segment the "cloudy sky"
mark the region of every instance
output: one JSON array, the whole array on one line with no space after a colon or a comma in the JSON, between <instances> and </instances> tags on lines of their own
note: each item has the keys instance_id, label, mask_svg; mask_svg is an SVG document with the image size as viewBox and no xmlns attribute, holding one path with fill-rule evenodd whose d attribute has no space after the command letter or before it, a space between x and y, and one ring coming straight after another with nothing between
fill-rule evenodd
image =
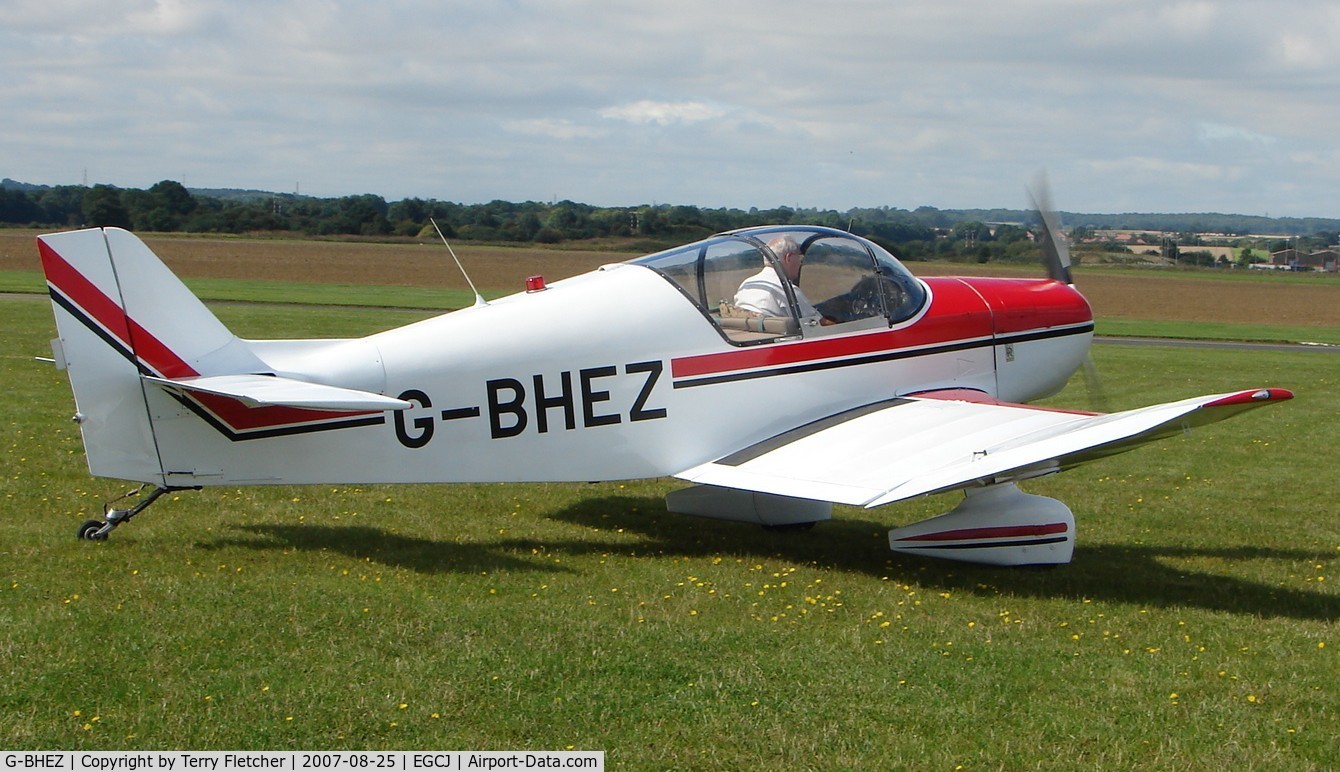
<instances>
[{"instance_id":1,"label":"cloudy sky","mask_svg":"<svg viewBox=\"0 0 1340 772\"><path fill-rule=\"evenodd\" d=\"M1046 168L1059 208L1085 212L1188 211L1340 217L1340 5L1332 0L1193 1L1167 0L810 0L678 0L662 3L579 0L255 0L0 0L0 176L44 184L104 183L139 188L170 178L194 187L242 187L331 196L362 193L459 201L570 199L600 205L663 203L723 206L1023 207L1025 186Z\"/></svg>"}]
</instances>

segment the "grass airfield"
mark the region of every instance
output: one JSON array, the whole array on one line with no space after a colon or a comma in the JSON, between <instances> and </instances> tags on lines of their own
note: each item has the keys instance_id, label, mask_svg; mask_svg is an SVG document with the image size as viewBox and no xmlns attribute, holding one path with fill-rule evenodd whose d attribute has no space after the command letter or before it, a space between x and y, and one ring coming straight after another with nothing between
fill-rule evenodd
<instances>
[{"instance_id":1,"label":"grass airfield","mask_svg":"<svg viewBox=\"0 0 1340 772\"><path fill-rule=\"evenodd\" d=\"M1128 767L1329 769L1340 765L1340 647L1338 427L1335 408L1340 362L1335 355L1094 347L1112 409L1246 387L1274 385L1295 389L1296 400L1023 486L1067 502L1076 513L1079 539L1073 564L1054 570L999 569L893 556L884 531L950 509L956 493L869 511L842 508L809 534L788 534L665 513L661 498L677 481L544 485L389 486L214 489L168 496L102 545L77 542L74 528L130 486L87 476L64 375L31 360L55 333L48 302L33 298L0 298L5 446L0 465L0 746L11 749L602 749L611 768L987 768ZM361 334L424 316L420 311L222 304L215 310L237 333L251 337ZM1050 403L1083 407L1089 399L1078 381Z\"/></svg>"}]
</instances>

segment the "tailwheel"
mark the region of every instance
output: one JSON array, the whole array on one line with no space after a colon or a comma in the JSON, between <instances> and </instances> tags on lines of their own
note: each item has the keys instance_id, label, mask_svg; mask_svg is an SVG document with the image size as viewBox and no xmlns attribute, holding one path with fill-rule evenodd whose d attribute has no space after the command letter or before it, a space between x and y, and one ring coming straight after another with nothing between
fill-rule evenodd
<instances>
[{"instance_id":1,"label":"tailwheel","mask_svg":"<svg viewBox=\"0 0 1340 772\"><path fill-rule=\"evenodd\" d=\"M118 502L140 494L145 488L152 487L148 484L144 484L120 497L104 504L104 520L88 520L79 527L77 533L78 539L92 541L106 541L114 529L125 523L155 502L160 496L170 491L184 490L184 488L156 487L140 502L127 509L116 509L111 506Z\"/></svg>"},{"instance_id":2,"label":"tailwheel","mask_svg":"<svg viewBox=\"0 0 1340 772\"><path fill-rule=\"evenodd\" d=\"M80 526L77 532L77 536L80 540L97 541L104 541L108 538L108 534L103 532L103 528L106 523L105 521L95 519L86 521Z\"/></svg>"}]
</instances>

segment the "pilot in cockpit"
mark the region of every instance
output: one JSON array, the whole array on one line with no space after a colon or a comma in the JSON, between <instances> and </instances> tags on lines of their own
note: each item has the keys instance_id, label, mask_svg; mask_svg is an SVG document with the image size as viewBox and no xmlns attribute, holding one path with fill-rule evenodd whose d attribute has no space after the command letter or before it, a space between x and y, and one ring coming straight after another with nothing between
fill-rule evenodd
<instances>
[{"instance_id":1,"label":"pilot in cockpit","mask_svg":"<svg viewBox=\"0 0 1340 772\"><path fill-rule=\"evenodd\" d=\"M767 317L790 317L788 300L777 271L767 264L762 269L742 282L734 297L734 307ZM779 267L785 274L792 287L797 306L797 311L802 325L833 324L832 320L823 316L806 297L798 284L804 256L797 242L791 236L779 236L768 242L768 249L779 259Z\"/></svg>"}]
</instances>

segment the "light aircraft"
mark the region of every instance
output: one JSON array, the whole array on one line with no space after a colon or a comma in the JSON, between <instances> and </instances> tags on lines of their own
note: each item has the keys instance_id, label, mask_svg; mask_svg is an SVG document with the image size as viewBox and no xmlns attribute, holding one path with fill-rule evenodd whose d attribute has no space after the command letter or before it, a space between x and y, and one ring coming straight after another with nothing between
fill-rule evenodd
<instances>
[{"instance_id":1,"label":"light aircraft","mask_svg":"<svg viewBox=\"0 0 1340 772\"><path fill-rule=\"evenodd\" d=\"M850 233L821 227L773 226L734 231L546 285L536 276L523 292L362 338L330 340L244 340L231 333L135 235L110 227L37 237L60 337L51 343L57 366L67 370L91 474L140 482L151 491L132 508L113 509L79 527L80 538L100 541L167 491L217 486L315 484L588 481L674 476L694 484L666 497L670 512L799 529L831 517L832 503L876 507L939 492L964 490L966 497L946 514L888 532L891 549L906 553L1002 565L1068 563L1075 543L1074 517L1065 503L1019 490L1018 484L1293 396L1285 389L1264 388L1204 396L1105 415L1026 406L1059 390L1085 361L1095 327L1090 306L1073 285L1060 231L1048 220L1043 232L1051 279L917 278L883 248Z\"/></svg>"}]
</instances>

